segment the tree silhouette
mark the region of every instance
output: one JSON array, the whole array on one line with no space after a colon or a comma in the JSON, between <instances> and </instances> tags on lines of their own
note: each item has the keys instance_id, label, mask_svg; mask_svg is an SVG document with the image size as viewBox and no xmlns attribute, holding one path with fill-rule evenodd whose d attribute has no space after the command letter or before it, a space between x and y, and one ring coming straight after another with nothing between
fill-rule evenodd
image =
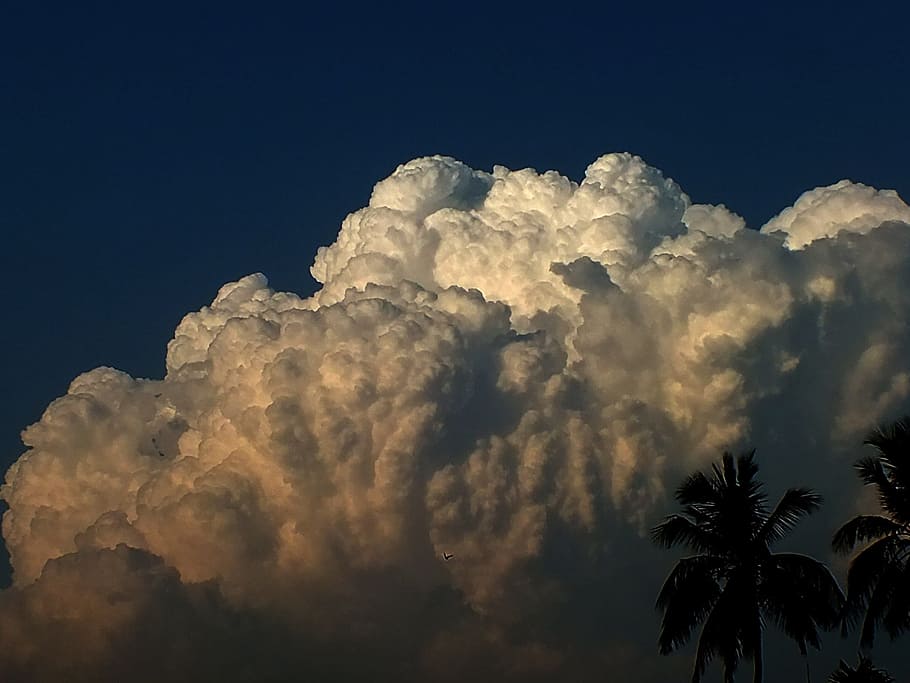
<instances>
[{"instance_id":1,"label":"tree silhouette","mask_svg":"<svg viewBox=\"0 0 910 683\"><path fill-rule=\"evenodd\" d=\"M876 448L877 454L857 461L855 468L865 485L876 487L882 515L859 515L842 526L833 537L832 545L835 551L846 554L863 544L869 544L850 563L847 581L847 600L844 618L845 629L862 620L861 647L872 647L877 628L883 626L891 638L895 638L910 627L910 418L906 417L888 426L880 427L863 442Z\"/></svg>"},{"instance_id":2,"label":"tree silhouette","mask_svg":"<svg viewBox=\"0 0 910 683\"><path fill-rule=\"evenodd\" d=\"M819 628L828 629L838 624L844 596L830 571L821 563L803 554L771 552L770 547L789 533L801 519L820 507L821 497L807 488L789 489L770 513L762 483L756 479L758 468L752 451L735 458L724 452L721 465L713 464L710 476L699 471L689 476L675 492L683 513L671 515L652 530L653 541L664 548L685 545L696 554L679 560L659 592L656 605L663 613L658 649L665 655L687 643L696 627L703 622L694 662L692 681L698 683L713 658L722 660L726 683L734 682L737 666L743 658L753 660L755 683L763 682L763 634L767 619L777 624L806 654L808 644L819 649Z\"/></svg>"},{"instance_id":3,"label":"tree silhouette","mask_svg":"<svg viewBox=\"0 0 910 683\"><path fill-rule=\"evenodd\" d=\"M829 676L828 683L894 683L895 679L884 670L876 668L868 658L860 657L859 663L855 669L842 660L840 661L838 669Z\"/></svg>"}]
</instances>

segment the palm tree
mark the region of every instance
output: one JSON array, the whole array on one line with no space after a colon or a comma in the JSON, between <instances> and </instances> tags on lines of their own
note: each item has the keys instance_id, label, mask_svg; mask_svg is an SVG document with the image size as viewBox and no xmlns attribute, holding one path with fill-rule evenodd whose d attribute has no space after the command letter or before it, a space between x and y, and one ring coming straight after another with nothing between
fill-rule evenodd
<instances>
[{"instance_id":1,"label":"palm tree","mask_svg":"<svg viewBox=\"0 0 910 683\"><path fill-rule=\"evenodd\" d=\"M846 554L863 544L869 544L850 563L847 580L847 599L844 622L845 629L862 620L861 647L871 647L878 627L883 626L891 638L895 638L910 627L910 417L906 417L890 425L881 427L867 437L864 443L875 447L878 453L857 461L855 468L865 485L876 487L883 514L857 516L842 526L833 537L832 545L835 551Z\"/></svg>"},{"instance_id":2,"label":"palm tree","mask_svg":"<svg viewBox=\"0 0 910 683\"><path fill-rule=\"evenodd\" d=\"M807 488L789 489L770 513L762 483L756 479L758 468L752 451L737 457L724 452L721 465L713 464L711 476L701 472L690 475L676 491L676 499L682 507L682 514L671 515L652 530L653 541L664 548L686 545L696 554L679 560L659 592L656 605L663 613L658 649L666 655L688 642L695 628L703 622L695 657L692 681L697 683L715 656L723 662L726 683L733 683L739 661L744 658L754 661L754 683L763 683L763 633L767 618L774 622L807 653L807 645L820 648L818 628L831 629L838 623L844 596L830 571L821 563L805 555L790 553L772 553L770 547L789 533L801 519L820 507L821 497Z\"/></svg>"},{"instance_id":3,"label":"palm tree","mask_svg":"<svg viewBox=\"0 0 910 683\"><path fill-rule=\"evenodd\" d=\"M895 679L884 670L876 668L868 658L861 657L858 666L854 668L850 666L841 659L838 669L829 676L828 683L894 683Z\"/></svg>"}]
</instances>

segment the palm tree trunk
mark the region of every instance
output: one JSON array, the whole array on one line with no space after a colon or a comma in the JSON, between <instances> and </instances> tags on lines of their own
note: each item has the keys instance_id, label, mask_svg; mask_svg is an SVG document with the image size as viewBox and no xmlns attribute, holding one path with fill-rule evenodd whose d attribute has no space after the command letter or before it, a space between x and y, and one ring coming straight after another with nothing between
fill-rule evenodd
<instances>
[{"instance_id":1,"label":"palm tree trunk","mask_svg":"<svg viewBox=\"0 0 910 683\"><path fill-rule=\"evenodd\" d=\"M761 632L760 630L756 640L754 656L754 668L753 683L764 683L763 662L763 640Z\"/></svg>"},{"instance_id":2,"label":"palm tree trunk","mask_svg":"<svg viewBox=\"0 0 910 683\"><path fill-rule=\"evenodd\" d=\"M807 683L811 683L811 675L808 656L808 652L804 656L805 665L806 673L806 679Z\"/></svg>"}]
</instances>

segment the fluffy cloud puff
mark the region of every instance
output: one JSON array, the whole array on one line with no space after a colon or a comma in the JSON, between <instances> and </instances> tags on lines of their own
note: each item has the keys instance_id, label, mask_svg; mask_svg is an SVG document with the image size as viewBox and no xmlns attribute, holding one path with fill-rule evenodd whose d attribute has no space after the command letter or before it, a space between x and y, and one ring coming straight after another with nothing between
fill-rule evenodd
<instances>
[{"instance_id":1,"label":"fluffy cloud puff","mask_svg":"<svg viewBox=\"0 0 910 683\"><path fill-rule=\"evenodd\" d=\"M445 156L413 160L376 185L368 206L347 216L335 244L319 250L311 271L323 287L310 299L273 291L258 273L224 286L211 305L184 317L168 347L165 379L144 381L107 367L80 376L22 436L28 449L6 474L4 530L16 583L6 594L0 634L18 633L21 643L0 658L4 670L51 681L66 669L94 679L120 676L130 664L116 652L137 652L135 661L150 661L149 641L177 668L157 675L257 676L214 653L248 644L262 676L279 679L304 674L339 680L377 670L401 680L446 680L465 675L498 680L601 680L604 666L635 671L635 680L659 681L686 667L678 660L653 661L654 620L622 623L615 614L647 613L662 571L641 532L660 514L679 478L730 448L758 444L770 473L804 474L816 487L838 490L857 441L869 426L909 408L910 210L896 194L845 181L806 193L757 232L724 206L693 205L677 184L629 153L595 160L579 184L551 171L477 171ZM59 645L38 658L35 648L49 636Z\"/></svg>"}]
</instances>

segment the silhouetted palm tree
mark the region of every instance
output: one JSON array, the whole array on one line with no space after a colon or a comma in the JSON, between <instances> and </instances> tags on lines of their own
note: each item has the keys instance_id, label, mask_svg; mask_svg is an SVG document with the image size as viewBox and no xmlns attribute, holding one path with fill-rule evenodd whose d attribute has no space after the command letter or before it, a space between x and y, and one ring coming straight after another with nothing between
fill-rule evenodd
<instances>
[{"instance_id":1,"label":"silhouetted palm tree","mask_svg":"<svg viewBox=\"0 0 910 683\"><path fill-rule=\"evenodd\" d=\"M802 554L770 552L770 547L790 532L802 518L820 507L821 497L807 488L788 489L773 511L768 511L767 498L756 476L758 468L752 451L735 458L724 452L721 466L713 465L711 476L700 472L690 475L675 493L683 513L669 516L651 531L653 540L662 547L687 546L696 553L679 561L666 580L657 599L657 608L664 612L658 644L661 654L667 654L688 642L694 629L704 621L696 652L692 681L697 683L715 656L723 661L726 683L732 682L740 659L753 659L755 683L763 683L763 633L767 618L776 623L806 654L808 645L820 648L818 628L829 629L838 624L844 596L830 571L821 563Z\"/></svg>"},{"instance_id":2,"label":"silhouetted palm tree","mask_svg":"<svg viewBox=\"0 0 910 683\"><path fill-rule=\"evenodd\" d=\"M876 668L868 658L860 657L859 664L855 669L842 660L840 661L838 669L829 676L828 683L894 683L895 679L884 670Z\"/></svg>"},{"instance_id":3,"label":"silhouetted palm tree","mask_svg":"<svg viewBox=\"0 0 910 683\"><path fill-rule=\"evenodd\" d=\"M835 534L832 544L836 551L846 554L859 545L871 542L851 561L847 581L847 603L845 611L845 627L856 624L862 617L861 645L866 648L873 644L875 632L882 625L891 637L895 638L910 627L910 418L904 418L871 434L864 443L876 447L877 454L858 461L855 466L865 484L876 488L883 515L859 515L842 526Z\"/></svg>"}]
</instances>

